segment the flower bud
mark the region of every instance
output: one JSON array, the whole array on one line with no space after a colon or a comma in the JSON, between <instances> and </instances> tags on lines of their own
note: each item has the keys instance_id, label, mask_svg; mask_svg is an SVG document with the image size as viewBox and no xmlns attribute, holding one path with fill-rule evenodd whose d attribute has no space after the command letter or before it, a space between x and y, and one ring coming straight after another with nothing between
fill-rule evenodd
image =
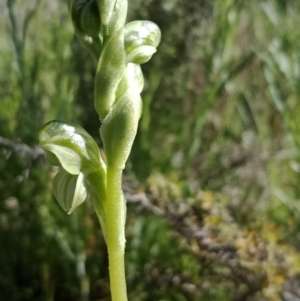
<instances>
[{"instance_id":1,"label":"flower bud","mask_svg":"<svg viewBox=\"0 0 300 301\"><path fill-rule=\"evenodd\" d=\"M100 31L101 27L101 22L97 4L96 0L75 0L75 1L72 7L72 17L73 23L76 29L81 32L91 37L95 37L99 36Z\"/></svg>"},{"instance_id":2,"label":"flower bud","mask_svg":"<svg viewBox=\"0 0 300 301\"><path fill-rule=\"evenodd\" d=\"M106 169L100 156L100 152L96 143L90 135L80 126L73 124L69 124L58 121L51 121L44 125L40 132L39 139L40 137L40 145L48 152L47 159L55 165L60 165L69 173L73 175L77 175L81 172L88 174L99 169Z\"/></svg>"},{"instance_id":3,"label":"flower bud","mask_svg":"<svg viewBox=\"0 0 300 301\"><path fill-rule=\"evenodd\" d=\"M161 34L160 30L158 26L152 22L148 21L135 21L129 23L125 25L124 38L126 57L127 62L131 62L137 64L141 64L145 63L151 59L152 55L156 52L156 48L159 44L161 39Z\"/></svg>"}]
</instances>

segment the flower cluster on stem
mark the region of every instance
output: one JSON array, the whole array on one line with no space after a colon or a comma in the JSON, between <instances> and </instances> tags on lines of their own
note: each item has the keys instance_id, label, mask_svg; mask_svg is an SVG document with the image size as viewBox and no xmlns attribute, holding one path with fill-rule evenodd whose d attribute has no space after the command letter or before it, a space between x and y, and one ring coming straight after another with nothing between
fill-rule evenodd
<instances>
[{"instance_id":1,"label":"flower cluster on stem","mask_svg":"<svg viewBox=\"0 0 300 301\"><path fill-rule=\"evenodd\" d=\"M75 31L83 46L87 48L97 64L94 89L94 105L101 121L100 134L104 146L105 162L101 156L97 144L89 134L78 125L55 120L47 123L40 131L40 144L45 149L47 159L51 164L61 167L53 182L54 194L61 207L70 214L89 197L91 199L100 222L101 226L108 248L111 291L113 301L127 301L127 297L124 264L126 203L122 190L122 173L129 155L137 130L142 111L142 100L140 94L143 88L144 80L140 65L147 62L155 52L161 38L159 27L150 21L135 21L125 24L127 12L127 0L68 0L68 2Z\"/></svg>"}]
</instances>

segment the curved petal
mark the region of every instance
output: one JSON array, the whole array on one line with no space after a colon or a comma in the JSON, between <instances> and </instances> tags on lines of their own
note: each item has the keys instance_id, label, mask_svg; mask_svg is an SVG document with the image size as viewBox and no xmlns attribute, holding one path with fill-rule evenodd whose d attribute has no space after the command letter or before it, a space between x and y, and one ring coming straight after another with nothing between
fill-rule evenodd
<instances>
[{"instance_id":1,"label":"curved petal","mask_svg":"<svg viewBox=\"0 0 300 301\"><path fill-rule=\"evenodd\" d=\"M101 169L105 169L105 165L100 156L99 148L93 138L81 127L74 124L57 121L51 121L44 125L40 132L39 139L40 137L40 145L48 152L47 159L50 159L50 163L57 165L61 165L69 174L78 175L81 171L85 174ZM48 155L50 151L53 155Z\"/></svg>"},{"instance_id":2,"label":"curved petal","mask_svg":"<svg viewBox=\"0 0 300 301\"><path fill-rule=\"evenodd\" d=\"M80 172L79 175L72 175L66 172L65 170L61 169L54 178L53 183L53 191L56 198L58 202L63 209L70 214L81 204L86 200L87 196L87 191L84 179L84 175Z\"/></svg>"},{"instance_id":3,"label":"curved petal","mask_svg":"<svg viewBox=\"0 0 300 301\"><path fill-rule=\"evenodd\" d=\"M125 25L124 36L124 42L127 62L130 62L138 64L142 64L147 62L152 56L156 51L156 48L159 44L161 39L161 32L159 28L155 23L148 21L134 21Z\"/></svg>"}]
</instances>

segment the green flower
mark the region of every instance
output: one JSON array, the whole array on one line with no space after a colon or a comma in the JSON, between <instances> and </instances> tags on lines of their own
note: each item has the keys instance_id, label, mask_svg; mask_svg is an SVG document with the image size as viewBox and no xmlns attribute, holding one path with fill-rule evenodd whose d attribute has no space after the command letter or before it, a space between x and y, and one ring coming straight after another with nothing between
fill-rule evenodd
<instances>
[{"instance_id":1,"label":"green flower","mask_svg":"<svg viewBox=\"0 0 300 301\"><path fill-rule=\"evenodd\" d=\"M46 153L46 158L49 163L61 167L60 171L56 175L53 182L53 189L55 197L62 208L70 214L82 203L84 202L92 190L88 188L91 185L88 180L92 174L97 174L100 185L102 180L102 186L105 190L106 180L106 167L100 156L99 148L91 136L81 127L77 125L69 123L65 123L58 121L52 121L44 125L40 132L39 138L41 147L43 147Z\"/></svg>"},{"instance_id":2,"label":"green flower","mask_svg":"<svg viewBox=\"0 0 300 301\"><path fill-rule=\"evenodd\" d=\"M154 53L155 53L161 39L161 33L159 27L155 23L148 21L134 21L125 25L124 30L124 42L126 54L126 61L136 64L143 64L149 61Z\"/></svg>"}]
</instances>

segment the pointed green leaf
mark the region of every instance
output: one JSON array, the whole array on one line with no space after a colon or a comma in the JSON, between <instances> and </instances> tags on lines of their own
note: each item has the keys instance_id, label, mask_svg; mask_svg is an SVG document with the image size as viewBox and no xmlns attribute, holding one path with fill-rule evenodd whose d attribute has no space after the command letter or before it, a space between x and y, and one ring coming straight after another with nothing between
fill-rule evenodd
<instances>
[{"instance_id":1,"label":"pointed green leaf","mask_svg":"<svg viewBox=\"0 0 300 301\"><path fill-rule=\"evenodd\" d=\"M110 19L107 25L106 31L107 30L106 34L109 35L113 34L114 32L119 30L119 29L123 28L126 20L127 14L127 9L128 1L126 0L116 0L116 2Z\"/></svg>"},{"instance_id":2,"label":"pointed green leaf","mask_svg":"<svg viewBox=\"0 0 300 301\"><path fill-rule=\"evenodd\" d=\"M96 73L95 84L95 107L102 121L106 117L115 100L115 93L118 85L123 76L125 68L125 55L123 43L123 30L120 30L113 35L107 42L104 47L99 61Z\"/></svg>"},{"instance_id":3,"label":"pointed green leaf","mask_svg":"<svg viewBox=\"0 0 300 301\"><path fill-rule=\"evenodd\" d=\"M116 0L98 0L98 5L101 18L103 25L108 25L110 19L116 2Z\"/></svg>"},{"instance_id":4,"label":"pointed green leaf","mask_svg":"<svg viewBox=\"0 0 300 301\"><path fill-rule=\"evenodd\" d=\"M127 0L97 0L100 15L102 24L103 24L108 31L106 34L107 36L109 35L114 31L118 30L122 27L124 26L126 20L127 12Z\"/></svg>"},{"instance_id":5,"label":"pointed green leaf","mask_svg":"<svg viewBox=\"0 0 300 301\"><path fill-rule=\"evenodd\" d=\"M139 93L133 88L129 88L117 102L116 102L107 116L104 120L100 130L100 133L104 144L104 148L108 165L119 169L119 168L123 169L125 167L125 163L128 157L137 131L138 123L141 114L142 102Z\"/></svg>"},{"instance_id":6,"label":"pointed green leaf","mask_svg":"<svg viewBox=\"0 0 300 301\"><path fill-rule=\"evenodd\" d=\"M72 175L66 172L65 170L61 169L54 178L53 183L53 191L56 198L58 202L63 209L70 214L81 204L86 200L87 196L87 191L84 179L84 175L80 172L79 175Z\"/></svg>"},{"instance_id":7,"label":"pointed green leaf","mask_svg":"<svg viewBox=\"0 0 300 301\"><path fill-rule=\"evenodd\" d=\"M90 135L81 127L77 125L69 123L69 124L58 121L51 121L44 125L40 132L39 139L40 137L40 144L46 151L50 152L54 155L50 157L51 163L56 163L59 161L62 167L71 174L77 175L81 172L87 174L99 169L105 169L105 166L100 156L100 152L96 143ZM55 157L59 160L54 160Z\"/></svg>"}]
</instances>

